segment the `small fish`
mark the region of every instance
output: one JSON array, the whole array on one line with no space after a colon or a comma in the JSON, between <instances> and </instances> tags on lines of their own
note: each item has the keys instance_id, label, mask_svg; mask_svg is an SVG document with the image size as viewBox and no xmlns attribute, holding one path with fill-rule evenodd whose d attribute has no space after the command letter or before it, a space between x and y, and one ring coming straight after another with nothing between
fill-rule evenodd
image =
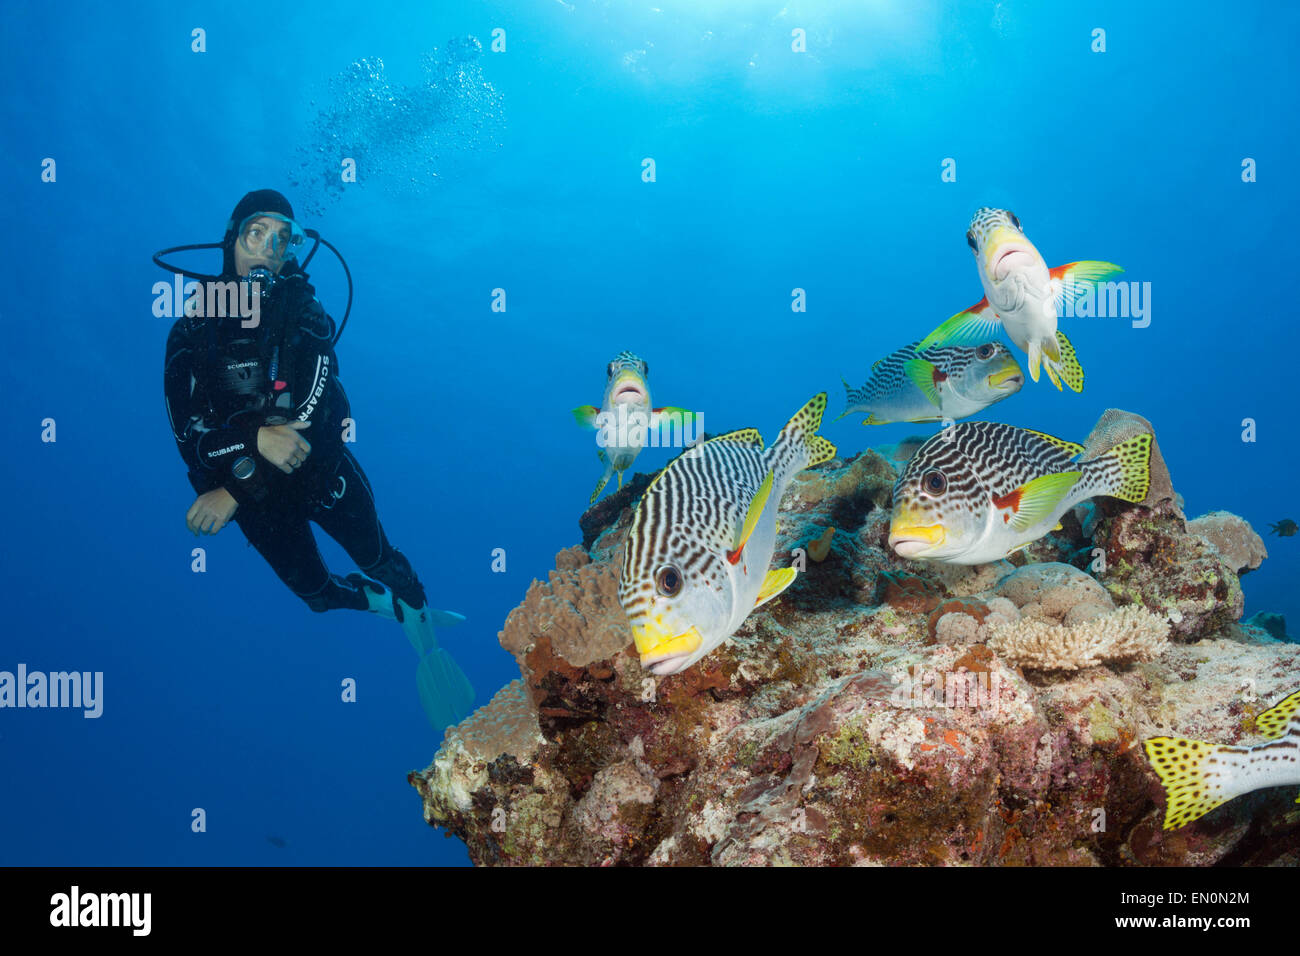
<instances>
[{"instance_id":1,"label":"small fish","mask_svg":"<svg viewBox=\"0 0 1300 956\"><path fill-rule=\"evenodd\" d=\"M902 557L971 565L1001 560L1058 527L1060 517L1076 504L1101 494L1132 502L1142 501L1148 493L1152 437L1148 432L1130 438L1094 459L1074 463L1084 447L1043 433L992 422L966 422L951 426L925 443L910 460L895 485L888 545Z\"/></svg>"},{"instance_id":2,"label":"small fish","mask_svg":"<svg viewBox=\"0 0 1300 956\"><path fill-rule=\"evenodd\" d=\"M683 409L672 407L651 408L648 381L648 364L631 351L622 351L607 365L607 383L601 407L586 405L573 409L573 414L579 425L598 431L599 459L606 468L588 503L593 505L613 474L618 476L617 488L621 489L624 470L629 468L647 442L650 432L664 425L675 426L683 436L694 423L694 416Z\"/></svg>"},{"instance_id":3,"label":"small fish","mask_svg":"<svg viewBox=\"0 0 1300 956\"><path fill-rule=\"evenodd\" d=\"M682 453L651 483L637 507L627 536L619 592L643 667L659 676L677 673L691 666L732 635L755 609L783 592L797 576L794 568L768 569L775 549L779 503L788 485L797 472L835 457L836 447L817 433L826 405L826 393L818 394L792 417L769 448L755 428L743 429L712 438Z\"/></svg>"},{"instance_id":4,"label":"small fish","mask_svg":"<svg viewBox=\"0 0 1300 956\"><path fill-rule=\"evenodd\" d=\"M1144 744L1149 761L1159 777L1168 797L1163 829L1170 830L1184 826L1233 798L1262 788L1300 784L1300 690L1256 717L1256 728L1272 742L1250 747L1221 745L1196 740L1163 736L1147 739Z\"/></svg>"},{"instance_id":5,"label":"small fish","mask_svg":"<svg viewBox=\"0 0 1300 956\"><path fill-rule=\"evenodd\" d=\"M919 344L923 349L933 345L968 344L988 339L1001 325L1015 344L1028 354L1030 378L1038 382L1040 362L1059 391L1062 378L1076 393L1083 389L1084 375L1068 339L1056 327L1061 304L1084 295L1089 287L1123 273L1122 268L1110 262L1079 261L1049 269L1034 245L1027 239L1016 216L1008 210L983 207L974 214L966 238L973 251L985 297L977 304L949 318Z\"/></svg>"},{"instance_id":6,"label":"small fish","mask_svg":"<svg viewBox=\"0 0 1300 956\"><path fill-rule=\"evenodd\" d=\"M853 413L867 413L866 426L902 422L927 422L968 418L994 403L1019 391L1024 381L1022 370L1007 348L996 341L974 346L936 346L920 351L915 342L874 363L868 382L856 390L844 382L848 407L836 420Z\"/></svg>"},{"instance_id":7,"label":"small fish","mask_svg":"<svg viewBox=\"0 0 1300 956\"><path fill-rule=\"evenodd\" d=\"M1277 523L1270 524L1270 532L1278 535L1282 537L1294 536L1300 528L1295 521L1288 519L1283 519Z\"/></svg>"}]
</instances>

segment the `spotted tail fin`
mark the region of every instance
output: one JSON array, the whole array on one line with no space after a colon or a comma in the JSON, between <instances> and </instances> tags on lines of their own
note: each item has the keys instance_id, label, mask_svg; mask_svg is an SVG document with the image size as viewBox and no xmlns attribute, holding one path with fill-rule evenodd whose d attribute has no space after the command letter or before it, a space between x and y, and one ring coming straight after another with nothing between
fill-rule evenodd
<instances>
[{"instance_id":1,"label":"spotted tail fin","mask_svg":"<svg viewBox=\"0 0 1300 956\"><path fill-rule=\"evenodd\" d=\"M1150 464L1153 436L1147 431L1121 442L1099 457L1084 463L1085 470L1098 480L1095 486L1100 493L1133 503L1140 503L1147 497L1150 487Z\"/></svg>"},{"instance_id":2,"label":"spotted tail fin","mask_svg":"<svg viewBox=\"0 0 1300 956\"><path fill-rule=\"evenodd\" d=\"M1144 741L1144 747L1152 767L1157 773L1166 792L1167 802L1163 829L1170 830L1182 827L1204 815L1244 791L1232 787L1233 765L1241 762L1241 749L1183 738L1157 737Z\"/></svg>"},{"instance_id":3,"label":"spotted tail fin","mask_svg":"<svg viewBox=\"0 0 1300 956\"><path fill-rule=\"evenodd\" d=\"M1062 331L1057 330L1056 341L1058 348L1058 358L1052 361L1045 360L1045 366L1059 390L1058 375L1060 381L1064 381L1075 393L1081 393L1084 385L1084 372L1078 360L1074 347Z\"/></svg>"},{"instance_id":4,"label":"spotted tail fin","mask_svg":"<svg viewBox=\"0 0 1300 956\"><path fill-rule=\"evenodd\" d=\"M767 453L770 457L769 464L775 474L775 486L782 488L799 471L834 458L837 453L836 445L815 433L820 428L827 401L826 393L822 392L815 396L793 416L783 429Z\"/></svg>"},{"instance_id":5,"label":"spotted tail fin","mask_svg":"<svg viewBox=\"0 0 1300 956\"><path fill-rule=\"evenodd\" d=\"M1300 691L1296 691L1272 707L1258 715L1255 719L1256 728L1265 736L1271 738L1278 738L1289 732L1300 732L1296 723L1297 715L1300 715Z\"/></svg>"}]
</instances>

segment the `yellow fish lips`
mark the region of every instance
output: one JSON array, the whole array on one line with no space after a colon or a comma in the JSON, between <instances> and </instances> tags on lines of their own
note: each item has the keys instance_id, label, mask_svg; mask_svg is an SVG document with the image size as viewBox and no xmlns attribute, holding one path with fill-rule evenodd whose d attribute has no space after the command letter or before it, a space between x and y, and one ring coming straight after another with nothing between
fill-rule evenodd
<instances>
[{"instance_id":1,"label":"yellow fish lips","mask_svg":"<svg viewBox=\"0 0 1300 956\"><path fill-rule=\"evenodd\" d=\"M921 525L901 522L896 519L891 525L888 544L899 556L907 558L914 557L930 549L941 546L946 539L946 530L942 524Z\"/></svg>"},{"instance_id":2,"label":"yellow fish lips","mask_svg":"<svg viewBox=\"0 0 1300 956\"><path fill-rule=\"evenodd\" d=\"M980 249L983 270L994 281L1003 281L1011 270L1037 255L1036 249L1023 234L1008 225L999 225L994 227L984 239Z\"/></svg>"},{"instance_id":3,"label":"yellow fish lips","mask_svg":"<svg viewBox=\"0 0 1300 956\"><path fill-rule=\"evenodd\" d=\"M636 369L626 368L617 373L610 393L612 404L629 403L643 403L648 400L646 382L642 375Z\"/></svg>"},{"instance_id":4,"label":"yellow fish lips","mask_svg":"<svg viewBox=\"0 0 1300 956\"><path fill-rule=\"evenodd\" d=\"M683 633L675 634L663 624L662 618L658 616L641 625L632 625L633 638L641 660L642 667L658 675L666 675L675 673L682 669L691 656L703 646L704 640L697 628L693 626Z\"/></svg>"},{"instance_id":5,"label":"yellow fish lips","mask_svg":"<svg viewBox=\"0 0 1300 956\"><path fill-rule=\"evenodd\" d=\"M1023 383L1023 373L1018 364L1013 360L1006 365L1003 369L990 375L988 379L990 387L1000 388L1005 385L1009 388L1019 388Z\"/></svg>"}]
</instances>

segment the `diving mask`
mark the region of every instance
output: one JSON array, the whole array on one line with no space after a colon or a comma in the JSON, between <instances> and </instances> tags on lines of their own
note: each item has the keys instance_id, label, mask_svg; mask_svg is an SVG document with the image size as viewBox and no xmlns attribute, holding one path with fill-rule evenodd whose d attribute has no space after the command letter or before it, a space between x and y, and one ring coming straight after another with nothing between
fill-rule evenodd
<instances>
[{"instance_id":1,"label":"diving mask","mask_svg":"<svg viewBox=\"0 0 1300 956\"><path fill-rule=\"evenodd\" d=\"M262 257L280 263L294 258L307 240L305 232L297 222L278 213L258 212L245 218L239 225L238 240L245 253L253 257Z\"/></svg>"}]
</instances>

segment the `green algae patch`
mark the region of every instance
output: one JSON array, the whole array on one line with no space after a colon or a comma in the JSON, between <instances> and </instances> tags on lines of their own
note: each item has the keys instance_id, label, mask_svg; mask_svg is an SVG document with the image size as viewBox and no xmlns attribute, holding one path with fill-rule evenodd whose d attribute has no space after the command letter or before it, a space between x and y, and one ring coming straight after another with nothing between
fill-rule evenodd
<instances>
[{"instance_id":1,"label":"green algae patch","mask_svg":"<svg viewBox=\"0 0 1300 956\"><path fill-rule=\"evenodd\" d=\"M861 721L849 721L832 736L823 737L819 749L823 760L829 765L863 771L870 769L874 760L874 753Z\"/></svg>"}]
</instances>

